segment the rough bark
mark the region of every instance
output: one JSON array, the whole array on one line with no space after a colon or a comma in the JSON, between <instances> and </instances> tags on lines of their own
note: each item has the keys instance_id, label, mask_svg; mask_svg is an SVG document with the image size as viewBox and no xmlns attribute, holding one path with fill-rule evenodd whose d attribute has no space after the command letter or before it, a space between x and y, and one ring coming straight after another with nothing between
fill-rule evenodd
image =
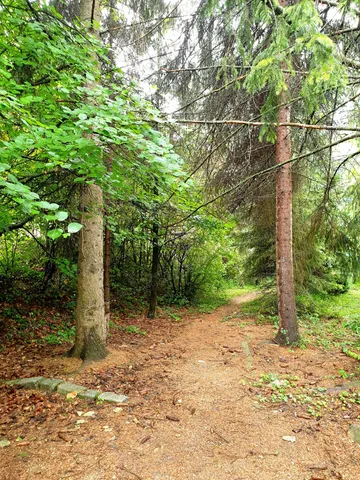
<instances>
[{"instance_id":1,"label":"rough bark","mask_svg":"<svg viewBox=\"0 0 360 480\"><path fill-rule=\"evenodd\" d=\"M79 270L78 281L78 290L76 316L76 333L75 344L71 351L71 356L92 360L104 358L107 354L106 345L106 339L107 331L105 319L103 279L103 196L101 188L96 185L82 186L81 199L81 222L83 227L80 232L78 266Z\"/></svg>"},{"instance_id":2,"label":"rough bark","mask_svg":"<svg viewBox=\"0 0 360 480\"><path fill-rule=\"evenodd\" d=\"M296 344L299 340L298 326L296 313L293 265L292 238L292 179L291 164L289 163L278 169L276 180L276 265L279 323L279 329L275 341L282 345ZM276 163L278 164L291 159L291 141L289 128L285 126L277 127L276 156ZM290 106L280 106L278 114L278 122L285 123L290 120ZM282 104L286 103L287 96L285 90L279 95L279 103Z\"/></svg>"},{"instance_id":3,"label":"rough bark","mask_svg":"<svg viewBox=\"0 0 360 480\"><path fill-rule=\"evenodd\" d=\"M103 194L100 187L94 184L82 187L80 197L81 222L83 227L80 232L78 266L79 271L78 280L78 289L76 315L76 332L75 343L68 355L80 358L86 360L96 360L104 358L107 354L106 343L107 331L105 317L104 292L103 229ZM97 35L95 28L100 22L100 6L98 0L80 0L80 20L89 26L90 34Z\"/></svg>"}]
</instances>

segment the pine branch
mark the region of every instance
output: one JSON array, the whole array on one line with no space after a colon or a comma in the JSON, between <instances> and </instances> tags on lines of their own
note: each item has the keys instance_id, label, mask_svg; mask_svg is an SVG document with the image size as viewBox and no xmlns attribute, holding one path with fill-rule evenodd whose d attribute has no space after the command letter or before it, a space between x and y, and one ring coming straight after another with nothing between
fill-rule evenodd
<instances>
[{"instance_id":1,"label":"pine branch","mask_svg":"<svg viewBox=\"0 0 360 480\"><path fill-rule=\"evenodd\" d=\"M197 14L187 14L185 15L171 15L164 17L160 17L142 21L130 24L124 25L119 25L115 27L100 32L100 35L102 35L115 31L127 28L133 28L131 27L147 24L151 22L156 22L163 21L169 19L174 19L192 17L196 15Z\"/></svg>"},{"instance_id":2,"label":"pine branch","mask_svg":"<svg viewBox=\"0 0 360 480\"><path fill-rule=\"evenodd\" d=\"M190 213L178 221L177 221L163 228L169 228L177 225L185 221L191 217L197 212L201 209L226 196L234 191L247 182L258 177L271 173L275 171L285 165L308 157L316 154L323 150L330 148L350 140L360 137L360 134L353 134L326 145L318 148L310 152L292 158L286 161L272 166L253 174L248 176L241 181L239 183L206 202L199 206Z\"/></svg>"},{"instance_id":3,"label":"pine branch","mask_svg":"<svg viewBox=\"0 0 360 480\"><path fill-rule=\"evenodd\" d=\"M126 45L122 45L118 48L124 48L132 45L139 42L140 41L149 35L157 29L164 21L170 17L175 10L179 7L183 0L180 0L170 12L166 17L164 17L157 23L147 32L145 34Z\"/></svg>"},{"instance_id":4,"label":"pine branch","mask_svg":"<svg viewBox=\"0 0 360 480\"><path fill-rule=\"evenodd\" d=\"M272 123L252 121L238 120L194 120L180 119L178 120L174 120L175 123L184 124L191 124L214 125L245 125L259 127L265 126L282 127L287 127L305 129L321 130L338 131L349 131L360 132L360 127L344 126L324 125L320 125L300 123L293 122L277 123Z\"/></svg>"}]
</instances>

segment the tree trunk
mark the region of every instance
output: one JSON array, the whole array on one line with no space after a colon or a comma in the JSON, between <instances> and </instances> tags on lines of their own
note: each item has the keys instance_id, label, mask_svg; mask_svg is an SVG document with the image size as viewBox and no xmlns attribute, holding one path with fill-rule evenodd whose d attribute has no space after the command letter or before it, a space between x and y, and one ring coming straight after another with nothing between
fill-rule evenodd
<instances>
[{"instance_id":1,"label":"tree trunk","mask_svg":"<svg viewBox=\"0 0 360 480\"><path fill-rule=\"evenodd\" d=\"M293 344L299 341L299 334L296 313L293 265L292 240L292 179L291 164L289 163L278 169L276 180L276 265L279 321L279 329L275 341L281 345L286 345ZM289 127L277 127L276 154L276 163L278 164L286 161L291 158L291 143ZM286 105L279 107L278 118L279 123L290 122L290 106ZM279 105L285 104L287 100L287 96L284 90L279 96Z\"/></svg>"},{"instance_id":2,"label":"tree trunk","mask_svg":"<svg viewBox=\"0 0 360 480\"><path fill-rule=\"evenodd\" d=\"M110 250L111 246L111 231L105 226L104 247L104 293L105 315L105 319L107 330L109 329L110 313L110 268L111 254Z\"/></svg>"},{"instance_id":3,"label":"tree trunk","mask_svg":"<svg viewBox=\"0 0 360 480\"><path fill-rule=\"evenodd\" d=\"M68 354L71 356L89 360L103 359L107 354L106 343L107 331L105 317L104 293L103 232L103 196L101 188L96 185L86 185L81 188L80 199L81 221L83 227L80 233L78 267L79 271L78 280L78 290L76 314L76 331L75 344ZM97 36L99 35L95 30L100 23L100 6L98 0L80 0L80 20L89 25L89 32Z\"/></svg>"},{"instance_id":4,"label":"tree trunk","mask_svg":"<svg viewBox=\"0 0 360 480\"><path fill-rule=\"evenodd\" d=\"M149 303L148 318L155 318L157 302L158 277L158 273L160 256L160 248L158 239L159 227L156 219L153 224L152 254L152 262L151 279L150 294Z\"/></svg>"},{"instance_id":5,"label":"tree trunk","mask_svg":"<svg viewBox=\"0 0 360 480\"><path fill-rule=\"evenodd\" d=\"M75 344L70 353L71 356L84 359L95 360L103 358L107 355L106 344L107 329L105 319L103 279L103 215L102 211L103 203L102 189L96 185L88 185L82 187L80 204L82 229L80 233L78 266L79 270L78 281L78 291L76 315L76 333Z\"/></svg>"},{"instance_id":6,"label":"tree trunk","mask_svg":"<svg viewBox=\"0 0 360 480\"><path fill-rule=\"evenodd\" d=\"M105 318L107 333L109 332L110 313L111 309L110 298L110 276L111 254L111 231L108 227L107 222L107 218L109 214L110 208L110 199L108 196L105 200L105 221L104 244L104 296ZM112 167L112 157L108 156L106 164L107 164L107 171L111 173Z\"/></svg>"}]
</instances>

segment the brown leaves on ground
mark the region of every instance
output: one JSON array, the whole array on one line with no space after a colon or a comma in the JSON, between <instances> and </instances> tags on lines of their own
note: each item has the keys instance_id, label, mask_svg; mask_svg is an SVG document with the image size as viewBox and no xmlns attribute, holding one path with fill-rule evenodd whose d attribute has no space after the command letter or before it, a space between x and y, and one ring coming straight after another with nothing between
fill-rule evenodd
<instances>
[{"instance_id":1,"label":"brown leaves on ground","mask_svg":"<svg viewBox=\"0 0 360 480\"><path fill-rule=\"evenodd\" d=\"M323 351L313 348L293 351L268 343L274 332L270 325L257 325L249 317L243 327L237 328L219 320L241 308L240 300L209 315L183 315L181 322L174 322L165 316L154 320L140 316L130 321L148 334L144 336L113 328L110 340L111 355L103 361L91 364L77 374L77 363L59 356L67 350L69 345L54 347L43 344L5 343L0 358L5 378L35 376L58 377L92 388L127 394L131 400L128 406L88 403L77 398L67 400L59 395L24 390L0 384L0 439L8 438L12 445L0 451L5 480L59 479L107 480L120 479L165 480L208 479L231 480L238 478L249 480L354 480L360 476L360 448L347 438L348 427L360 413L358 404L335 403L319 416L309 415L307 405L288 401L273 403L269 400L274 392L268 384L256 386L262 374L274 374L279 378L296 376L298 385L310 392L319 387L334 388L345 381L339 375L339 369L356 372L357 362L336 351ZM296 442L285 442L282 437L294 437ZM266 402L262 403L259 396L265 397ZM95 414L85 416L91 409Z\"/></svg>"}]
</instances>

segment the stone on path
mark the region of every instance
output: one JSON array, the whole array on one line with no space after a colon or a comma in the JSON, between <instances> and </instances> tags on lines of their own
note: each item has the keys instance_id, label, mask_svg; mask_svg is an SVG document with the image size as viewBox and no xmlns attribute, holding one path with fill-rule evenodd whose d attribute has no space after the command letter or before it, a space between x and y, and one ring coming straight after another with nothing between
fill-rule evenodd
<instances>
[{"instance_id":1,"label":"stone on path","mask_svg":"<svg viewBox=\"0 0 360 480\"><path fill-rule=\"evenodd\" d=\"M95 400L96 400L101 393L101 392L97 390L93 390L89 389L90 390L85 390L78 393L78 397L82 399Z\"/></svg>"},{"instance_id":2,"label":"stone on path","mask_svg":"<svg viewBox=\"0 0 360 480\"><path fill-rule=\"evenodd\" d=\"M78 394L83 391L87 390L86 387L81 386L76 384L65 382L63 383L61 383L57 388L57 392L61 394L66 395L70 393L76 392Z\"/></svg>"},{"instance_id":3,"label":"stone on path","mask_svg":"<svg viewBox=\"0 0 360 480\"><path fill-rule=\"evenodd\" d=\"M124 395L119 395L114 393L108 392L103 392L105 393L101 393L97 398L97 400L101 400L109 402L118 403L125 403L128 401L128 397Z\"/></svg>"},{"instance_id":4,"label":"stone on path","mask_svg":"<svg viewBox=\"0 0 360 480\"><path fill-rule=\"evenodd\" d=\"M42 379L43 381L43 377L39 376L40 377L35 377L25 378L14 380L7 382L10 385L19 386L25 388L31 389L35 389L39 387L39 384Z\"/></svg>"},{"instance_id":5,"label":"stone on path","mask_svg":"<svg viewBox=\"0 0 360 480\"><path fill-rule=\"evenodd\" d=\"M44 378L44 379L40 381L39 385L39 389L43 391L54 392L57 388L59 384L64 383L64 381L60 379L48 379Z\"/></svg>"},{"instance_id":6,"label":"stone on path","mask_svg":"<svg viewBox=\"0 0 360 480\"><path fill-rule=\"evenodd\" d=\"M248 344L247 341L243 341L242 343L242 347L244 351L246 359L246 367L248 371L252 369L252 355Z\"/></svg>"},{"instance_id":7,"label":"stone on path","mask_svg":"<svg viewBox=\"0 0 360 480\"><path fill-rule=\"evenodd\" d=\"M349 435L352 440L359 444L360 444L360 424L352 424L349 428Z\"/></svg>"},{"instance_id":8,"label":"stone on path","mask_svg":"<svg viewBox=\"0 0 360 480\"><path fill-rule=\"evenodd\" d=\"M128 397L124 395L121 395L110 392L101 393L101 391L89 389L83 386L72 383L66 382L60 379L54 379L44 378L39 376L39 377L24 378L20 379L5 381L7 385L19 386L24 388L33 389L39 389L45 392L57 392L62 395L64 395L68 398L73 398L76 396L82 399L89 400L97 400L115 403L125 403L128 401Z\"/></svg>"}]
</instances>

